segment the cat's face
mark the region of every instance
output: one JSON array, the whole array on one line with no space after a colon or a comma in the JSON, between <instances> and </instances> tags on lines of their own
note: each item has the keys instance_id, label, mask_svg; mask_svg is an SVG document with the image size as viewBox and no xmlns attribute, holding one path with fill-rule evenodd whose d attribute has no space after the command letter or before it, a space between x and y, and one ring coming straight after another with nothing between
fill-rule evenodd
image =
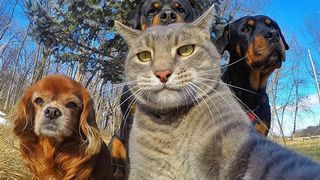
<instances>
[{"instance_id":1,"label":"cat's face","mask_svg":"<svg viewBox=\"0 0 320 180\"><path fill-rule=\"evenodd\" d=\"M154 109L161 111L188 105L197 102L209 92L213 88L220 76L220 68L219 55L210 40L210 26L212 22L213 14L212 7L206 13L193 23L187 24L172 24L168 26L159 26L150 28L143 32L137 31L120 24L117 25L120 32L125 38L129 45L129 52L126 60L125 71L126 79L132 93L139 102Z\"/></svg>"}]
</instances>

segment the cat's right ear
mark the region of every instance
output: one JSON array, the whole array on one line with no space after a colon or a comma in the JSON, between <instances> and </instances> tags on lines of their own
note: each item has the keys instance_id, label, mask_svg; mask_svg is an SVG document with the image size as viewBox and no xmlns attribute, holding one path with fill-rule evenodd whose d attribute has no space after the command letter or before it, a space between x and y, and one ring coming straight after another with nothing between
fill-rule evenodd
<instances>
[{"instance_id":1,"label":"cat's right ear","mask_svg":"<svg viewBox=\"0 0 320 180\"><path fill-rule=\"evenodd\" d=\"M213 3L212 6L202 15L193 22L192 25L198 28L203 31L207 31L209 36L210 34L212 25L214 24L215 18L215 6Z\"/></svg>"},{"instance_id":2,"label":"cat's right ear","mask_svg":"<svg viewBox=\"0 0 320 180\"><path fill-rule=\"evenodd\" d=\"M130 44L132 43L130 42L134 42L137 37L141 34L141 31L131 28L130 27L123 24L117 21L114 22L114 27L115 27L117 32Z\"/></svg>"}]
</instances>

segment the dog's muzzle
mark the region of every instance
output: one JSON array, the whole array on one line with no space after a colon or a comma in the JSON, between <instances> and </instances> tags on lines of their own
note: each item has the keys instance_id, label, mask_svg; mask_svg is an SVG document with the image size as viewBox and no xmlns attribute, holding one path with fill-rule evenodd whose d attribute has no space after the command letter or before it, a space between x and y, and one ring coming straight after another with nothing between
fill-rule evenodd
<instances>
[{"instance_id":1,"label":"dog's muzzle","mask_svg":"<svg viewBox=\"0 0 320 180\"><path fill-rule=\"evenodd\" d=\"M175 12L172 10L165 9L167 10L162 10L160 13L160 19L162 24L168 24L175 23L177 20L177 16L176 12Z\"/></svg>"}]
</instances>

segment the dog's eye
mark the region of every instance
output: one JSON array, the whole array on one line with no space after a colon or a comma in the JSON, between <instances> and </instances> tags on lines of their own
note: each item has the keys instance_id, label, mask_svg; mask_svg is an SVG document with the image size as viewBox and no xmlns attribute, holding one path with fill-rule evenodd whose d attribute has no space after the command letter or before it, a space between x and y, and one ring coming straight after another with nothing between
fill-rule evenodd
<instances>
[{"instance_id":1,"label":"dog's eye","mask_svg":"<svg viewBox=\"0 0 320 180\"><path fill-rule=\"evenodd\" d=\"M149 8L148 14L152 14L156 13L156 11L157 9L153 7L150 9Z\"/></svg>"},{"instance_id":2,"label":"dog's eye","mask_svg":"<svg viewBox=\"0 0 320 180\"><path fill-rule=\"evenodd\" d=\"M241 31L245 33L247 33L251 31L251 28L247 26L243 28L242 29Z\"/></svg>"},{"instance_id":3,"label":"dog's eye","mask_svg":"<svg viewBox=\"0 0 320 180\"><path fill-rule=\"evenodd\" d=\"M37 97L34 101L34 103L40 106L44 103L44 101L41 97Z\"/></svg>"},{"instance_id":4,"label":"dog's eye","mask_svg":"<svg viewBox=\"0 0 320 180\"><path fill-rule=\"evenodd\" d=\"M137 55L140 61L145 62L151 61L151 53L148 51L144 51L137 54Z\"/></svg>"},{"instance_id":5,"label":"dog's eye","mask_svg":"<svg viewBox=\"0 0 320 180\"><path fill-rule=\"evenodd\" d=\"M75 102L71 101L72 102L67 103L66 107L70 109L74 109L78 107L78 106Z\"/></svg>"},{"instance_id":6,"label":"dog's eye","mask_svg":"<svg viewBox=\"0 0 320 180\"><path fill-rule=\"evenodd\" d=\"M269 27L269 28L273 29L277 29L276 28L275 26L271 24Z\"/></svg>"},{"instance_id":7,"label":"dog's eye","mask_svg":"<svg viewBox=\"0 0 320 180\"><path fill-rule=\"evenodd\" d=\"M187 45L180 47L177 51L179 55L183 57L190 56L194 51L194 45Z\"/></svg>"},{"instance_id":8,"label":"dog's eye","mask_svg":"<svg viewBox=\"0 0 320 180\"><path fill-rule=\"evenodd\" d=\"M182 14L186 12L185 11L183 8L179 7L178 9L177 7L177 11Z\"/></svg>"}]
</instances>

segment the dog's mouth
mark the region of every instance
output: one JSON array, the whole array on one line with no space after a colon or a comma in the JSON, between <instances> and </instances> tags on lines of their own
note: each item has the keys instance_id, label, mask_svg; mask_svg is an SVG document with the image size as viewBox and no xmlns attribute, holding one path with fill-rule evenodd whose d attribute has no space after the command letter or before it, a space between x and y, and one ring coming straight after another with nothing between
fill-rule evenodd
<instances>
[{"instance_id":1,"label":"dog's mouth","mask_svg":"<svg viewBox=\"0 0 320 180\"><path fill-rule=\"evenodd\" d=\"M160 26L161 25L167 26L174 23L178 23L177 22L174 18L173 20L163 20L160 22Z\"/></svg>"},{"instance_id":2,"label":"dog's mouth","mask_svg":"<svg viewBox=\"0 0 320 180\"><path fill-rule=\"evenodd\" d=\"M280 68L282 64L282 61L284 61L284 58L282 53L276 50L274 50L274 52L273 50L267 58L266 61L266 65L270 67L276 68Z\"/></svg>"},{"instance_id":3,"label":"dog's mouth","mask_svg":"<svg viewBox=\"0 0 320 180\"><path fill-rule=\"evenodd\" d=\"M44 136L51 137L55 137L58 132L59 128L59 124L55 121L57 121L57 119L53 120L47 120L46 118L45 122L42 123L40 127L40 134Z\"/></svg>"}]
</instances>

